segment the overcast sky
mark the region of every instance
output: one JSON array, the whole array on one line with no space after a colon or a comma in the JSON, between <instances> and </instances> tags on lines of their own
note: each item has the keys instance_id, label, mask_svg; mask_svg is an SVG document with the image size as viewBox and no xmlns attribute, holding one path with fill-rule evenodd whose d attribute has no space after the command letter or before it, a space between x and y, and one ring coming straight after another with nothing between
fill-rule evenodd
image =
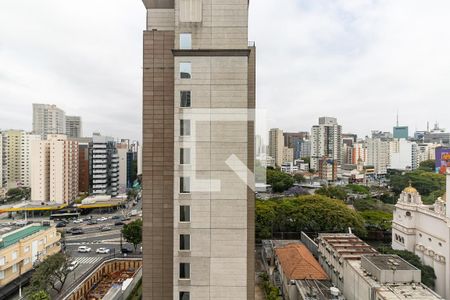
<instances>
[{"instance_id":1,"label":"overcast sky","mask_svg":"<svg viewBox=\"0 0 450 300\"><path fill-rule=\"evenodd\" d=\"M292 131L309 130L319 116L336 116L346 131L366 136L372 129L391 130L398 109L400 114L400 123L410 126L410 131L426 129L426 122L440 122L441 127L449 128L450 62L450 2L445 0L252 0L250 10L249 39L256 41L258 58L258 107L267 110L268 126ZM68 115L79 115L83 117L85 135L89 135L94 131L120 138L138 139L141 134L141 99L142 31L145 25L145 10L140 0L81 0L73 2L58 0L0 0L0 128L31 129L33 102L55 104L64 109Z\"/></svg>"}]
</instances>

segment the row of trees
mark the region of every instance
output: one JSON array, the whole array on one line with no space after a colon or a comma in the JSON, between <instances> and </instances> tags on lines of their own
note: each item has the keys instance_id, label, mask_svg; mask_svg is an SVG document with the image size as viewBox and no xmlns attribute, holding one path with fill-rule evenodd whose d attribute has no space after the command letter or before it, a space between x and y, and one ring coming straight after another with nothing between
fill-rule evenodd
<instances>
[{"instance_id":1,"label":"row of trees","mask_svg":"<svg viewBox=\"0 0 450 300\"><path fill-rule=\"evenodd\" d=\"M31 189L28 187L20 187L18 188L13 188L8 190L6 194L6 199L5 197L4 202L15 202L23 200L29 200L31 197Z\"/></svg>"},{"instance_id":2,"label":"row of trees","mask_svg":"<svg viewBox=\"0 0 450 300\"><path fill-rule=\"evenodd\" d=\"M348 208L342 201L338 201L319 195L311 195L279 200L256 201L256 238L263 239L272 237L273 232L346 232L350 226L355 233L361 236L366 236L366 231L363 218L356 212Z\"/></svg>"}]
</instances>

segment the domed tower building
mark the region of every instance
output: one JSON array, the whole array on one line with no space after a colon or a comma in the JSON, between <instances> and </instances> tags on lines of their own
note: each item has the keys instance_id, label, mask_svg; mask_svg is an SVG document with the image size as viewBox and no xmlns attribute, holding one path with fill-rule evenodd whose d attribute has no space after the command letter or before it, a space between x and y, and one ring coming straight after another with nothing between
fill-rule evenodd
<instances>
[{"instance_id":1,"label":"domed tower building","mask_svg":"<svg viewBox=\"0 0 450 300\"><path fill-rule=\"evenodd\" d=\"M403 190L396 205L393 213L392 236L392 248L398 250L407 250L418 255L424 264L433 267L436 275L436 284L435 288L436 292L446 299L450 299L450 249L449 245L450 237L450 198L446 195L450 195L449 191L450 185L450 173L448 169L446 182L447 190L446 194L442 197L438 198L433 205L425 205L422 201L421 196L417 190L411 185Z\"/></svg>"}]
</instances>

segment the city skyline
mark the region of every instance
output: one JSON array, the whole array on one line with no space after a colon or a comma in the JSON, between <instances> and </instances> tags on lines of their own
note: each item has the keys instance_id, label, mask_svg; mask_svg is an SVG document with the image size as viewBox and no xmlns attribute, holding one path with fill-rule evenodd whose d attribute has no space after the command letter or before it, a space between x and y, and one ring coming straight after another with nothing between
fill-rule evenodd
<instances>
[{"instance_id":1,"label":"city skyline","mask_svg":"<svg viewBox=\"0 0 450 300\"><path fill-rule=\"evenodd\" d=\"M264 1L252 1L250 13L250 39L258 41L258 107L267 110L268 126L282 128L286 131L309 130L319 116L333 116L339 120L345 132L353 132L361 136L369 135L371 130L391 131L396 119L396 111L400 111L400 124L410 126L410 131L425 130L427 120L431 125L437 121L444 128L450 128L443 109L438 109L450 91L444 82L450 62L446 56L450 47L443 30L450 21L444 19L449 4L443 2L436 6L401 1L394 3L362 1L285 1L283 10L278 10L276 2ZM141 84L142 30L145 18L140 1L118 1L113 5L104 1L93 3L81 1L68 12L63 4L48 0L37 3L26 3L29 9L23 10L24 1L7 0L2 6L0 18L10 25L0 28L1 47L0 62L5 67L0 70L0 99L8 109L0 112L1 128L31 129L31 103L52 103L83 118L85 136L99 130L102 134L141 140ZM262 21L269 18L286 30L275 32L270 23ZM400 9L405 17L396 18ZM420 48L414 42L421 39ZM289 69L278 67L289 64ZM410 19L421 21L411 24ZM427 57L426 65L421 57Z\"/></svg>"}]
</instances>

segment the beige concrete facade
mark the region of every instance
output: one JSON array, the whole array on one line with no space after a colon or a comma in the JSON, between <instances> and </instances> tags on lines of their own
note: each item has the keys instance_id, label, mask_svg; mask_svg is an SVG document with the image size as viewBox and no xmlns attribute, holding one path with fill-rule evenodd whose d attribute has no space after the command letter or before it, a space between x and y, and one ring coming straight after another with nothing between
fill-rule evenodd
<instances>
[{"instance_id":1,"label":"beige concrete facade","mask_svg":"<svg viewBox=\"0 0 450 300\"><path fill-rule=\"evenodd\" d=\"M283 132L281 129L277 128L272 128L269 132L269 149L268 153L275 161L275 165L279 167L281 166L284 160L284 139Z\"/></svg>"},{"instance_id":2,"label":"beige concrete facade","mask_svg":"<svg viewBox=\"0 0 450 300\"><path fill-rule=\"evenodd\" d=\"M248 0L175 0L173 6L150 0L144 2L148 10L147 30L144 34L144 133L143 156L144 278L144 299L178 299L189 294L190 299L252 299L254 295L254 194L251 189L254 179L247 174L247 169L254 170L254 123L251 115L255 106L255 49L248 47L247 26ZM189 249L181 249L180 235L189 235ZM182 220L180 213L182 207L189 207L190 220ZM181 264L189 264L189 272L182 279ZM181 36L188 34L190 42L182 41ZM189 92L188 103L181 99ZM244 180L237 173L246 174ZM229 162L230 157L238 159Z\"/></svg>"},{"instance_id":3,"label":"beige concrete facade","mask_svg":"<svg viewBox=\"0 0 450 300\"><path fill-rule=\"evenodd\" d=\"M32 269L34 263L44 260L47 256L57 253L61 250L60 240L61 236L54 226L44 227L39 224L33 224L28 226L3 235L0 238L0 288ZM26 235L16 242L3 248L3 245L8 235L24 235L23 233L30 229L32 227L38 227L39 230L30 235Z\"/></svg>"},{"instance_id":4,"label":"beige concrete facade","mask_svg":"<svg viewBox=\"0 0 450 300\"><path fill-rule=\"evenodd\" d=\"M78 142L70 140L64 135L48 135L47 140L41 141L34 141L32 144L32 157L31 170L32 176L31 197L33 201L55 202L59 204L70 203L78 196L78 181L79 177L78 152Z\"/></svg>"}]
</instances>

